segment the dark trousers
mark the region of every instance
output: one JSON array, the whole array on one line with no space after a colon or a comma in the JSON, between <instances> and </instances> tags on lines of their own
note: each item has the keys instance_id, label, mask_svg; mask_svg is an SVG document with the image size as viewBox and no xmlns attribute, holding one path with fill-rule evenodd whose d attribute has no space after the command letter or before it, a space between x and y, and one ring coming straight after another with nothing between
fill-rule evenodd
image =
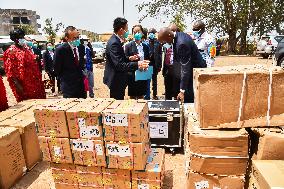
<instances>
[{"instance_id":1,"label":"dark trousers","mask_svg":"<svg viewBox=\"0 0 284 189\"><path fill-rule=\"evenodd\" d=\"M113 98L117 100L124 100L126 86L125 88L117 87L112 87L114 88L110 88L110 98Z\"/></svg>"},{"instance_id":2,"label":"dark trousers","mask_svg":"<svg viewBox=\"0 0 284 189\"><path fill-rule=\"evenodd\" d=\"M53 94L55 91L55 77L53 73L51 72L47 72L49 78L52 86L51 85L51 90Z\"/></svg>"},{"instance_id":3,"label":"dark trousers","mask_svg":"<svg viewBox=\"0 0 284 189\"><path fill-rule=\"evenodd\" d=\"M165 93L165 99L168 100L172 100L172 98L176 98L179 92L180 79L178 79L174 77L173 68L172 66L167 66L167 67L164 73L164 77Z\"/></svg>"},{"instance_id":4,"label":"dark trousers","mask_svg":"<svg viewBox=\"0 0 284 189\"><path fill-rule=\"evenodd\" d=\"M158 73L156 72L154 72L152 76L152 86L153 96L156 97L157 95L157 77Z\"/></svg>"}]
</instances>

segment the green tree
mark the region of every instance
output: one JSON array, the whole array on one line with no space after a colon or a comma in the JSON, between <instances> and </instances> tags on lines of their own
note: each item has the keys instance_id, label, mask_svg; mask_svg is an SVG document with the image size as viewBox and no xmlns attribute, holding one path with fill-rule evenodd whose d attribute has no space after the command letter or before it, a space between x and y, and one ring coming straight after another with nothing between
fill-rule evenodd
<instances>
[{"instance_id":1,"label":"green tree","mask_svg":"<svg viewBox=\"0 0 284 189\"><path fill-rule=\"evenodd\" d=\"M154 0L150 1L144 1L138 5L138 11L144 13L141 19L148 17L159 17L164 14L167 16L172 15L182 14L186 16L190 15L192 18L205 20L207 24L207 29L214 32L229 35L229 44L228 51L231 53L237 53L236 46L239 41L241 45L241 53L244 53L246 49L247 36L250 34L256 34L261 35L274 29L282 31L281 25L284 21L284 15L283 11L284 5L283 0L212 0L208 1L200 0Z\"/></svg>"},{"instance_id":2,"label":"green tree","mask_svg":"<svg viewBox=\"0 0 284 189\"><path fill-rule=\"evenodd\" d=\"M64 27L64 26L61 22L56 24L54 28L54 26L52 22L53 22L53 19L51 18L47 18L45 21L45 25L43 29L44 32L46 32L44 33L48 35L48 40L53 43L55 43L56 35L56 34L60 29Z\"/></svg>"},{"instance_id":3,"label":"green tree","mask_svg":"<svg viewBox=\"0 0 284 189\"><path fill-rule=\"evenodd\" d=\"M37 32L33 26L29 25L25 25L21 24L20 26L19 24L19 28L23 29L24 30L26 35L32 35L37 34Z\"/></svg>"}]
</instances>

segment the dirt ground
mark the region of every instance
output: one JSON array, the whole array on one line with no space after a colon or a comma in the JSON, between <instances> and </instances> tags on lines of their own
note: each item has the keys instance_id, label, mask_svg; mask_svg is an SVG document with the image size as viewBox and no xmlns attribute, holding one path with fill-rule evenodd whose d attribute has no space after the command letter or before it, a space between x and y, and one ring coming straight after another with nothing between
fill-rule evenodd
<instances>
[{"instance_id":1,"label":"dirt ground","mask_svg":"<svg viewBox=\"0 0 284 189\"><path fill-rule=\"evenodd\" d=\"M169 152L166 156L166 162L165 160L166 168L166 172L164 182L164 189L181 189L185 188L186 179L185 172L185 159L183 154L171 155ZM47 163L41 162L30 172L23 177L12 189L54 189L54 184L52 179L51 172ZM215 65L218 66L240 65L255 64L272 64L272 60L263 59L258 57L231 56L226 56L224 57L217 57ZM95 80L95 93L96 97L108 97L109 92L106 86L102 83L103 73L103 66L98 65L94 68ZM16 103L12 93L7 84L6 77L4 80L7 90L7 95L9 99L9 105L13 105ZM162 96L164 92L163 78L162 75L159 75L158 82L158 96Z\"/></svg>"}]
</instances>

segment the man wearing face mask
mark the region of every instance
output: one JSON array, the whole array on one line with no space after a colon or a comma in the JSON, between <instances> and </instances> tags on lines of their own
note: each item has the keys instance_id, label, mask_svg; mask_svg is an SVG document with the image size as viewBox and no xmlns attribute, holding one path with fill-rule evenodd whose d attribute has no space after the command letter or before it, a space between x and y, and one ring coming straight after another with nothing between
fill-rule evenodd
<instances>
[{"instance_id":1,"label":"man wearing face mask","mask_svg":"<svg viewBox=\"0 0 284 189\"><path fill-rule=\"evenodd\" d=\"M54 57L54 68L55 74L59 77L61 88L62 93L64 98L86 98L86 92L84 86L84 82L83 67L80 65L78 47L80 45L79 34L78 30L72 26L68 26L65 30L65 35L66 41L56 49Z\"/></svg>"},{"instance_id":2,"label":"man wearing face mask","mask_svg":"<svg viewBox=\"0 0 284 189\"><path fill-rule=\"evenodd\" d=\"M148 69L148 61L138 61L136 56L132 56L128 58L125 55L123 47L123 43L128 36L129 32L128 31L128 21L125 19L120 17L115 19L113 25L114 33L109 40L106 47L106 62L103 81L110 89L110 97L119 100L123 100L125 95L125 90L127 86L127 82L128 74L126 73L134 71L138 69Z\"/></svg>"},{"instance_id":3,"label":"man wearing face mask","mask_svg":"<svg viewBox=\"0 0 284 189\"><path fill-rule=\"evenodd\" d=\"M129 43L125 46L125 54L129 61L138 61L149 60L149 49L147 45L142 42L143 29L141 25L135 25L132 30L133 36L134 36L134 40ZM131 99L143 99L146 94L147 90L147 80L135 81L135 71L133 71L128 73L128 95L129 95Z\"/></svg>"},{"instance_id":4,"label":"man wearing face mask","mask_svg":"<svg viewBox=\"0 0 284 189\"><path fill-rule=\"evenodd\" d=\"M193 32L194 40L204 60L206 61L207 67L211 67L214 66L215 59L216 53L216 43L213 37L205 31L205 25L203 21L199 20L197 21L195 21L193 25Z\"/></svg>"},{"instance_id":5,"label":"man wearing face mask","mask_svg":"<svg viewBox=\"0 0 284 189\"><path fill-rule=\"evenodd\" d=\"M46 98L46 96L43 82L42 81L42 76L39 70L38 64L36 62L36 57L31 50L27 45L27 41L25 39L25 33L22 29L18 28L10 32L10 40L14 41L15 45L11 45L3 54L5 72L7 76L7 79L15 97L18 102L29 99L42 99Z\"/></svg>"},{"instance_id":6,"label":"man wearing face mask","mask_svg":"<svg viewBox=\"0 0 284 189\"><path fill-rule=\"evenodd\" d=\"M188 34L182 32L178 32L174 33L170 28L166 27L161 29L158 36L159 43L167 44L163 46L168 49L172 47L174 55L173 58L173 77L180 80L180 91L176 98L187 103L194 103L193 78L193 68L202 68L206 67L206 63L202 58L196 45L192 39Z\"/></svg>"},{"instance_id":7,"label":"man wearing face mask","mask_svg":"<svg viewBox=\"0 0 284 189\"><path fill-rule=\"evenodd\" d=\"M43 60L45 72L47 73L50 80L52 84L52 90L51 88L52 93L55 93L55 80L54 67L53 63L54 55L54 48L52 43L48 42L46 45L46 50L43 54Z\"/></svg>"},{"instance_id":8,"label":"man wearing face mask","mask_svg":"<svg viewBox=\"0 0 284 189\"><path fill-rule=\"evenodd\" d=\"M32 50L33 52L36 56L36 60L38 64L40 71L42 71L42 67L41 63L42 57L41 51L38 46L38 42L34 39L32 41Z\"/></svg>"}]
</instances>

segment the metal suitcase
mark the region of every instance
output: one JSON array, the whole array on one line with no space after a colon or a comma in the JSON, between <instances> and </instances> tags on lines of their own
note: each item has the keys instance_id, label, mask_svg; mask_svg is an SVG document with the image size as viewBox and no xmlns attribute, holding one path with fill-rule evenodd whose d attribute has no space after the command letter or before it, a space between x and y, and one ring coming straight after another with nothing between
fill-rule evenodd
<instances>
[{"instance_id":1,"label":"metal suitcase","mask_svg":"<svg viewBox=\"0 0 284 189\"><path fill-rule=\"evenodd\" d=\"M149 113L150 136L151 146L154 147L160 147L169 148L174 153L175 148L181 148L183 144L183 128L184 122L183 107L179 101L173 100L152 100L148 101Z\"/></svg>"}]
</instances>

